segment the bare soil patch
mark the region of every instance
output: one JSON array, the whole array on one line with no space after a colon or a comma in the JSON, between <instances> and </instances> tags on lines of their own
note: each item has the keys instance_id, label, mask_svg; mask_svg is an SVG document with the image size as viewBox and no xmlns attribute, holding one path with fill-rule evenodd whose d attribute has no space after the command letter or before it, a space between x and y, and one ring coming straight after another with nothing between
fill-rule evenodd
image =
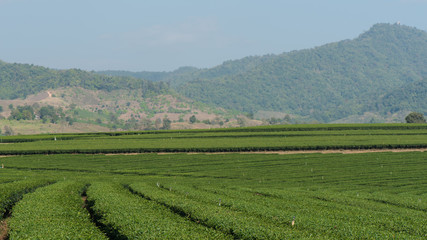
<instances>
[{"instance_id":1,"label":"bare soil patch","mask_svg":"<svg viewBox=\"0 0 427 240\"><path fill-rule=\"evenodd\" d=\"M277 154L281 155L290 154L299 154L316 153L329 154L333 153L350 154L370 153L385 152L423 152L427 151L427 147L422 149L372 149L350 150L313 150L291 151L272 151L250 152L240 152L243 154Z\"/></svg>"},{"instance_id":2,"label":"bare soil patch","mask_svg":"<svg viewBox=\"0 0 427 240\"><path fill-rule=\"evenodd\" d=\"M7 220L9 219L5 219L0 221L0 240L4 240L8 239L8 229Z\"/></svg>"},{"instance_id":3,"label":"bare soil patch","mask_svg":"<svg viewBox=\"0 0 427 240\"><path fill-rule=\"evenodd\" d=\"M290 151L264 151L242 152L189 152L185 154L189 155L202 154L208 155L223 154L237 154L235 153L244 154L277 154L281 155L294 154L308 154L313 153L330 154L334 153L349 154L371 153L390 152L398 153L401 152L427 152L427 148L416 148L412 149L373 149L351 150L312 150ZM121 155L135 155L148 154L146 153L116 153L112 154L104 154L108 156ZM165 155L181 153L183 152L160 152L156 155Z\"/></svg>"}]
</instances>

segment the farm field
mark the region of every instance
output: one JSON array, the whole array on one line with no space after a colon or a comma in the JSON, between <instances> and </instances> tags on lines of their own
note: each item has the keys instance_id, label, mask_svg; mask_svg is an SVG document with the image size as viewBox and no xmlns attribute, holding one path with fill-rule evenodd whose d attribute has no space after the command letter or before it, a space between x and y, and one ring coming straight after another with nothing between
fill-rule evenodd
<instances>
[{"instance_id":1,"label":"farm field","mask_svg":"<svg viewBox=\"0 0 427 240\"><path fill-rule=\"evenodd\" d=\"M223 129L199 130L154 131L138 132L120 132L106 133L39 135L27 136L0 137L0 155L83 153L135 153L158 152L232 152L255 151L302 150L353 149L390 149L413 148L427 148L427 125L423 124L408 125L404 124L366 124L340 125L297 125Z\"/></svg>"},{"instance_id":2,"label":"farm field","mask_svg":"<svg viewBox=\"0 0 427 240\"><path fill-rule=\"evenodd\" d=\"M0 239L297 239L426 239L427 232L427 151L344 154L303 153L283 155L267 152L273 144L274 150L327 149L388 149L427 148L427 125L397 125L321 125L264 127L258 128L185 131L47 135L3 137L0 152L9 156L0 157L0 163L5 167L0 169L0 212L2 216ZM265 154L238 153L252 150L267 150ZM131 152L144 154L120 154ZM74 154L79 151L88 153Z\"/></svg>"}]
</instances>

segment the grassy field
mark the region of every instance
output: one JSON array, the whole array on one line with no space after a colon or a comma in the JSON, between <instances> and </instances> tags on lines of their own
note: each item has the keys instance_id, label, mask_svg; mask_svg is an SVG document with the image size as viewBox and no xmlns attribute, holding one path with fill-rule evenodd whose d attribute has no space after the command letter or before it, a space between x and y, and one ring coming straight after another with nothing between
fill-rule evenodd
<instances>
[{"instance_id":1,"label":"grassy field","mask_svg":"<svg viewBox=\"0 0 427 240\"><path fill-rule=\"evenodd\" d=\"M384 239L427 239L427 152L339 154L304 153L287 155L238 153L250 147L292 147L296 149L307 148L358 148L420 146L427 143L427 125L310 125L218 130L84 134L22 136L2 139L13 143L0 145L1 151L16 155L0 158L4 168L0 169L0 208L4 221L0 230L11 239ZM119 153L132 148L142 152L154 148L165 151L180 149L177 153L112 154L58 154L65 149L114 150ZM216 149L222 151L229 149L237 151L233 153L205 153L200 151L212 152ZM48 155L30 152L37 149L52 152Z\"/></svg>"}]
</instances>

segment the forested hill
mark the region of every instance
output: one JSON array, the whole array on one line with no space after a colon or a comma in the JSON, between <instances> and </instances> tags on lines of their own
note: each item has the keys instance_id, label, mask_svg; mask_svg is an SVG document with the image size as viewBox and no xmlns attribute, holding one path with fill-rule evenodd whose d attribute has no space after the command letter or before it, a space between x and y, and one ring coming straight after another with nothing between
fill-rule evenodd
<instances>
[{"instance_id":1,"label":"forested hill","mask_svg":"<svg viewBox=\"0 0 427 240\"><path fill-rule=\"evenodd\" d=\"M400 25L378 24L355 39L342 41L310 49L286 53L270 58L267 62L263 62L247 71L222 77L194 80L180 86L178 90L188 97L226 107L252 112L259 110L270 110L311 116L323 122L333 121L351 115L371 111L384 113L402 110L416 110L427 112L425 105L427 98L425 94L408 100L413 97L413 90L420 92L425 92L427 73L427 33L410 27Z\"/></svg>"},{"instance_id":2,"label":"forested hill","mask_svg":"<svg viewBox=\"0 0 427 240\"><path fill-rule=\"evenodd\" d=\"M89 72L76 69L64 70L55 70L43 67L25 64L11 64L0 61L0 99L9 99L24 98L28 95L37 93L44 90L51 89L55 89L63 87L80 87L92 90L101 90L110 91L120 89L141 89L143 94L158 94L168 92L167 84L163 83L155 83L150 81L129 77L110 76L102 75L93 72Z\"/></svg>"},{"instance_id":3,"label":"forested hill","mask_svg":"<svg viewBox=\"0 0 427 240\"><path fill-rule=\"evenodd\" d=\"M427 113L426 81L427 77L427 32L399 24L377 24L354 39L337 42L310 49L257 57L248 57L240 60L228 61L216 67L208 69L193 69L187 72L169 72L155 80L167 81L181 93L190 98L224 107L250 112L261 110L269 110L308 116L324 122L333 121L351 115L363 114L365 112L376 112L384 115L400 111L419 111ZM147 79L152 79L147 75L143 75Z\"/></svg>"},{"instance_id":4,"label":"forested hill","mask_svg":"<svg viewBox=\"0 0 427 240\"><path fill-rule=\"evenodd\" d=\"M193 67L182 67L174 71L168 72L152 72L144 71L140 72L120 71L101 71L97 73L113 76L129 76L144 79L148 79L152 81L159 81L166 82L173 87L178 87L183 84L191 81L207 79L226 78L237 74L241 74L263 63L269 63L267 62L276 56L272 55L266 55L264 56L252 56L237 60L233 60L227 61L220 65L212 68L204 69L200 69Z\"/></svg>"}]
</instances>

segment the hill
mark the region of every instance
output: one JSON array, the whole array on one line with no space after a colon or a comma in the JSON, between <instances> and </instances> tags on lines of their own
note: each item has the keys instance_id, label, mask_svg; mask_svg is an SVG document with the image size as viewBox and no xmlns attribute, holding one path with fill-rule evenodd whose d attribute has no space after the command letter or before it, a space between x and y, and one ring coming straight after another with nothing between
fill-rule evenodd
<instances>
[{"instance_id":1,"label":"hill","mask_svg":"<svg viewBox=\"0 0 427 240\"><path fill-rule=\"evenodd\" d=\"M246 112L271 111L304 116L324 122L336 121L351 115L363 115L370 112L386 117L395 113L415 110L427 113L425 97L427 73L427 32L399 24L376 24L372 28L353 39L328 44L310 49L289 52L277 55L268 55L225 62L215 68L195 70L179 75L174 72L166 73L167 77L161 77L155 80L168 81L178 92L190 98L210 104ZM146 75L146 79L153 79Z\"/></svg>"},{"instance_id":2,"label":"hill","mask_svg":"<svg viewBox=\"0 0 427 240\"><path fill-rule=\"evenodd\" d=\"M156 82L125 76L108 76L76 69L64 70L55 70L43 67L26 64L11 64L0 61L0 134L24 134L66 132L88 132L97 131L190 128L203 128L233 126L239 125L236 118L240 113L210 106L184 97L169 88L165 82ZM194 114L196 122L191 124L189 120Z\"/></svg>"},{"instance_id":3,"label":"hill","mask_svg":"<svg viewBox=\"0 0 427 240\"><path fill-rule=\"evenodd\" d=\"M183 129L226 127L239 126L237 117L242 118L239 113L209 106L205 104L191 100L174 93L163 94L141 97L141 91L127 89L107 91L101 90L90 90L79 87L52 89L28 96L24 99L0 100L0 135L19 134L54 133L73 132L91 132L125 130ZM244 125L260 125L257 121L247 120ZM195 122L190 124L190 118L195 115Z\"/></svg>"},{"instance_id":4,"label":"hill","mask_svg":"<svg viewBox=\"0 0 427 240\"><path fill-rule=\"evenodd\" d=\"M266 63L262 63L243 73L239 73L225 77L196 80L191 81L179 87L178 91L191 98L209 103L213 103L226 107L251 112L262 110L270 110L303 115L309 115L320 121L327 122L345 117L354 114L360 114L371 111L379 111L383 113L417 109L427 113L427 108L423 108L420 104L425 104L425 95L421 95L421 99L415 99L406 105L400 104L396 105L391 96L398 96L397 102L411 98L415 85L425 87L424 80L427 76L427 33L413 28L399 25L377 24L354 40L347 40L322 46L312 49L285 53L272 58ZM373 107L372 102L378 103Z\"/></svg>"},{"instance_id":5,"label":"hill","mask_svg":"<svg viewBox=\"0 0 427 240\"><path fill-rule=\"evenodd\" d=\"M0 85L2 86L0 90L0 99L9 99L24 98L29 95L38 93L45 90L51 89L55 89L63 87L81 87L86 89L111 91L121 89L140 89L144 95L155 95L168 92L168 87L163 83L154 83L150 81L127 77L102 75L77 69L63 70L55 70L43 67L26 64L11 64L0 61Z\"/></svg>"}]
</instances>

